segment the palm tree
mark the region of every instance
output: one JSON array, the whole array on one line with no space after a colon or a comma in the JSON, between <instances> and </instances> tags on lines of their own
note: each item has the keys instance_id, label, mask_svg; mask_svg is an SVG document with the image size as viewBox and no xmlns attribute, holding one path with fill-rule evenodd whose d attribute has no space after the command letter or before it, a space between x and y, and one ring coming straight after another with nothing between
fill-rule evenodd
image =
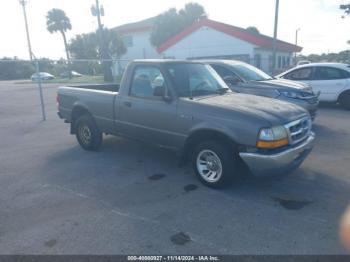
<instances>
[{"instance_id":1,"label":"palm tree","mask_svg":"<svg viewBox=\"0 0 350 262\"><path fill-rule=\"evenodd\" d=\"M47 29L50 33L59 32L61 33L63 38L68 64L69 64L70 59L69 54L67 41L66 37L66 33L67 31L72 29L72 24L71 26L70 20L66 15L64 11L60 9L53 8L52 10L48 11L46 18ZM69 71L69 76L70 74L70 69Z\"/></svg>"}]
</instances>

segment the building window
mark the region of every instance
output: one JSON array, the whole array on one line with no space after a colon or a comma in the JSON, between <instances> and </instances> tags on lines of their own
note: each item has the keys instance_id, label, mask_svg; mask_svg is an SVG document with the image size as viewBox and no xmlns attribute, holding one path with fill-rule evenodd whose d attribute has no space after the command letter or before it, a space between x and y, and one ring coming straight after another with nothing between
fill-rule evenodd
<instances>
[{"instance_id":1,"label":"building window","mask_svg":"<svg viewBox=\"0 0 350 262\"><path fill-rule=\"evenodd\" d=\"M132 47L133 45L133 37L130 35L122 37L122 41L123 41L125 47Z\"/></svg>"},{"instance_id":2,"label":"building window","mask_svg":"<svg viewBox=\"0 0 350 262\"><path fill-rule=\"evenodd\" d=\"M261 55L259 54L255 54L254 59L254 63L257 68L261 69Z\"/></svg>"},{"instance_id":3,"label":"building window","mask_svg":"<svg viewBox=\"0 0 350 262\"><path fill-rule=\"evenodd\" d=\"M282 68L286 68L287 62L287 57L285 56L283 56L282 64Z\"/></svg>"},{"instance_id":4,"label":"building window","mask_svg":"<svg viewBox=\"0 0 350 262\"><path fill-rule=\"evenodd\" d=\"M269 72L272 72L273 70L273 57L274 56L270 55L268 57L268 64Z\"/></svg>"},{"instance_id":5,"label":"building window","mask_svg":"<svg viewBox=\"0 0 350 262\"><path fill-rule=\"evenodd\" d=\"M282 57L280 56L278 56L278 63L277 68L281 68L282 66Z\"/></svg>"},{"instance_id":6,"label":"building window","mask_svg":"<svg viewBox=\"0 0 350 262\"><path fill-rule=\"evenodd\" d=\"M287 56L287 67L291 66L290 65L290 58L291 57Z\"/></svg>"}]
</instances>

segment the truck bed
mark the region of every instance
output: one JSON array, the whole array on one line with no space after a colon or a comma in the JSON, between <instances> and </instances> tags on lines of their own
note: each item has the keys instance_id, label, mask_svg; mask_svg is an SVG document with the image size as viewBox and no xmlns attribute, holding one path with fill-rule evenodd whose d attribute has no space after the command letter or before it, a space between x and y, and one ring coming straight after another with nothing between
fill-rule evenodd
<instances>
[{"instance_id":1,"label":"truck bed","mask_svg":"<svg viewBox=\"0 0 350 262\"><path fill-rule=\"evenodd\" d=\"M98 90L105 91L118 92L120 87L120 85L118 84L89 84L85 85L70 85L66 87L78 88L85 89Z\"/></svg>"}]
</instances>

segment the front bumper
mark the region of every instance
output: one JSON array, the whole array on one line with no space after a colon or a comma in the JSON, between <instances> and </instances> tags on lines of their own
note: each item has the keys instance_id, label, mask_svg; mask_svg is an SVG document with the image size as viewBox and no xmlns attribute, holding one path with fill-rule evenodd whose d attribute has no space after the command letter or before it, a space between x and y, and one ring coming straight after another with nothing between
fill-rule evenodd
<instances>
[{"instance_id":1,"label":"front bumper","mask_svg":"<svg viewBox=\"0 0 350 262\"><path fill-rule=\"evenodd\" d=\"M267 175L280 174L285 172L290 171L298 167L305 159L312 150L314 144L315 136L312 132L307 139L299 145L289 148L284 151L274 154L268 154L248 153L244 152L238 153L242 159L247 165L253 174L259 176Z\"/></svg>"}]
</instances>

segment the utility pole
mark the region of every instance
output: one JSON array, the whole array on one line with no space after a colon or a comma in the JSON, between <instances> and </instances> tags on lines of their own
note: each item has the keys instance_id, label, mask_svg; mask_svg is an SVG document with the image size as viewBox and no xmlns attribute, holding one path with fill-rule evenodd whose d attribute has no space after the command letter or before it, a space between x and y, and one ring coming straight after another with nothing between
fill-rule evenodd
<instances>
[{"instance_id":1,"label":"utility pole","mask_svg":"<svg viewBox=\"0 0 350 262\"><path fill-rule=\"evenodd\" d=\"M95 6L93 6L91 7L91 11L92 15L97 17L98 26L98 30L97 30L99 41L99 45L100 59L102 59L103 55L103 41L102 30L103 28L101 20L101 8L99 2L99 0L95 0ZM102 8L102 16L104 15L104 11ZM102 63L102 60L101 61Z\"/></svg>"},{"instance_id":2,"label":"utility pole","mask_svg":"<svg viewBox=\"0 0 350 262\"><path fill-rule=\"evenodd\" d=\"M100 31L102 29L101 16L101 12L99 4L99 0L96 0L96 14L98 22L98 27Z\"/></svg>"},{"instance_id":3,"label":"utility pole","mask_svg":"<svg viewBox=\"0 0 350 262\"><path fill-rule=\"evenodd\" d=\"M27 3L27 0L19 0L19 2L22 6L24 18L25 24L26 33L27 41L28 45L29 53L30 60L33 60L31 45L29 33L27 18L26 11L26 7L25 7Z\"/></svg>"},{"instance_id":4,"label":"utility pole","mask_svg":"<svg viewBox=\"0 0 350 262\"><path fill-rule=\"evenodd\" d=\"M273 47L273 67L272 72L274 75L276 68L276 58L277 42L277 38L278 24L279 6L279 0L276 0L275 9L275 13L274 30Z\"/></svg>"},{"instance_id":5,"label":"utility pole","mask_svg":"<svg viewBox=\"0 0 350 262\"><path fill-rule=\"evenodd\" d=\"M299 45L298 44L298 32L302 29L298 28L295 33L295 46ZM295 52L294 58L295 66L297 63L297 52Z\"/></svg>"},{"instance_id":6,"label":"utility pole","mask_svg":"<svg viewBox=\"0 0 350 262\"><path fill-rule=\"evenodd\" d=\"M103 26L101 22L101 16L104 16L104 10L103 6L100 6L99 1L100 0L96 0L96 5L91 7L92 15L97 17L98 25L99 48L100 54L100 60L103 68L104 74L104 81L112 81L113 77L111 69L112 64L109 57L104 37Z\"/></svg>"}]
</instances>

